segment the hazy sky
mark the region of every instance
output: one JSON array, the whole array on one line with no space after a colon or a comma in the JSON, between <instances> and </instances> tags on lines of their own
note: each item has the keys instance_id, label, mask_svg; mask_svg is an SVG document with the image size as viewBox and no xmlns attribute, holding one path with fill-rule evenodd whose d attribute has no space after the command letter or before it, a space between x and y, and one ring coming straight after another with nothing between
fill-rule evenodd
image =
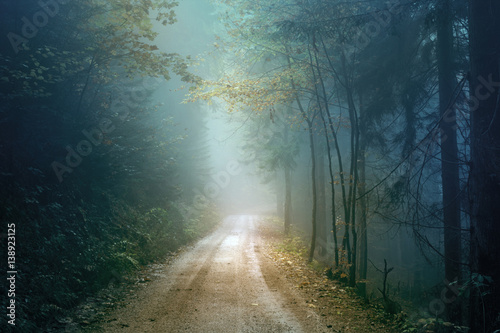
<instances>
[{"instance_id":1,"label":"hazy sky","mask_svg":"<svg viewBox=\"0 0 500 333\"><path fill-rule=\"evenodd\" d=\"M190 105L180 104L188 90L173 91L183 84L177 78L173 77L165 86L155 93L156 99L175 115L175 122L180 122L186 129L187 136L192 134L187 115L196 116L196 112L206 111L208 114L206 142L210 150L210 164L211 174L208 183L200 185L198 191L234 210L249 210L257 206L261 207L267 205L275 208L274 195L270 195L268 187L262 185L257 177L253 176L252 165L240 163L247 158L240 148L244 145L243 136L243 128L241 122L233 120L240 115L228 115L221 105L215 104L211 106L201 103L199 108L194 108ZM194 69L194 73L204 77L216 75L213 64L221 60L221 56L214 47L216 30L219 34L222 29L214 9L209 0L183 0L175 10L177 14L177 22L173 25L165 27L158 24L157 29L160 33L157 40L157 44L162 51L179 53L185 56L190 55L193 59L203 58L198 68Z\"/></svg>"}]
</instances>

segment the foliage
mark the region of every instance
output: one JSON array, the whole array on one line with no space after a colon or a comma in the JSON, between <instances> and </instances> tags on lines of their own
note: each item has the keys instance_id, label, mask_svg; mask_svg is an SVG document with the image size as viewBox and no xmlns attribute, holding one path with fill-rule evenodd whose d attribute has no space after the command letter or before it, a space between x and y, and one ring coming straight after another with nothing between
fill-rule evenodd
<instances>
[{"instance_id":1,"label":"foliage","mask_svg":"<svg viewBox=\"0 0 500 333\"><path fill-rule=\"evenodd\" d=\"M14 205L15 193L6 194L4 190L2 198L7 198L2 209L3 216L11 219L16 218L20 244L17 256L24 259L18 263L18 297L27 300L29 307L22 305L18 308L19 327L27 327L50 324L55 316L63 316L65 311L76 305L85 296L113 283L119 283L130 272L154 260L162 259L167 253L174 251L187 242L207 233L220 220L213 207L209 207L186 223L179 210L173 206L142 211L112 197L105 197L114 203L114 207L106 208L84 203L64 209L56 203L35 205L31 203L25 204L22 210L20 204ZM29 201L41 200L36 196L30 196L27 192ZM22 227L27 223L22 221L30 221L29 228ZM102 216L112 216L106 222Z\"/></svg>"},{"instance_id":2,"label":"foliage","mask_svg":"<svg viewBox=\"0 0 500 333\"><path fill-rule=\"evenodd\" d=\"M31 28L22 28L37 10L44 12L37 0L2 4L0 33L4 36L16 34L19 38L11 44L8 38L2 38L0 60L0 195L2 202L0 213L3 229L9 223L15 223L17 248L16 330L29 332L44 331L85 297L110 284L121 282L128 273L153 260L158 260L192 239L188 234L186 220L175 204L182 190L176 180L176 160L178 145L185 137L172 131L171 109L151 104L151 97L160 84L175 74L186 83L198 80L189 70L191 59L160 49L156 44L160 26L164 29L175 22L176 1L162 0L131 2L126 0L98 1L91 0L60 2L46 24L39 27L28 37ZM189 234L203 234L208 229L201 223L189 226ZM7 242L1 241L0 249L5 253ZM211 210L207 209L205 216L215 219ZM0 305L5 308L8 298L1 298ZM4 278L0 285L4 289L7 282Z\"/></svg>"},{"instance_id":3,"label":"foliage","mask_svg":"<svg viewBox=\"0 0 500 333\"><path fill-rule=\"evenodd\" d=\"M281 251L288 252L304 257L306 256L307 252L307 247L301 237L297 236L293 236L295 237L287 237L278 247Z\"/></svg>"},{"instance_id":4,"label":"foliage","mask_svg":"<svg viewBox=\"0 0 500 333\"><path fill-rule=\"evenodd\" d=\"M308 251L308 247L304 239L304 234L299 231L301 230L292 229L289 235L285 236L283 240L277 246L277 250L283 252L289 253L295 256L306 258Z\"/></svg>"},{"instance_id":5,"label":"foliage","mask_svg":"<svg viewBox=\"0 0 500 333\"><path fill-rule=\"evenodd\" d=\"M186 223L184 231L186 236L189 241L192 241L204 236L214 229L222 221L221 216L217 213L217 209L213 203L205 203L201 207L197 207L194 213L189 214Z\"/></svg>"},{"instance_id":6,"label":"foliage","mask_svg":"<svg viewBox=\"0 0 500 333\"><path fill-rule=\"evenodd\" d=\"M469 328L462 326L454 325L453 323L445 321L439 318L421 318L414 322L406 321L400 326L403 333L414 333L424 332L447 333L464 333L469 332Z\"/></svg>"}]
</instances>

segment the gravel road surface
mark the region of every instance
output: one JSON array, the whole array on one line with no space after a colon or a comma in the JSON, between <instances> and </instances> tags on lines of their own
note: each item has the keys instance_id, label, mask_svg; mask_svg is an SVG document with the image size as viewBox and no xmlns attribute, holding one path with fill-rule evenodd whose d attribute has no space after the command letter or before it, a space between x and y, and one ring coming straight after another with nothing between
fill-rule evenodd
<instances>
[{"instance_id":1,"label":"gravel road surface","mask_svg":"<svg viewBox=\"0 0 500 333\"><path fill-rule=\"evenodd\" d=\"M261 253L264 243L257 231L258 216L241 215L227 217L216 231L179 255L171 264L165 267L158 278L146 285L127 306L114 310L107 319L91 330L97 332L232 332L324 332L329 331L321 319L307 304L288 282L278 272L273 262Z\"/></svg>"}]
</instances>

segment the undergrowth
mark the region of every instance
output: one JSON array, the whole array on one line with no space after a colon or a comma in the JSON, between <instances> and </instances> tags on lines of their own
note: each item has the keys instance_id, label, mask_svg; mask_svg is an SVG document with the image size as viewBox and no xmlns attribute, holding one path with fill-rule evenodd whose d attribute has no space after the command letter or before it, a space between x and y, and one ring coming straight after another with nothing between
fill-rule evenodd
<instances>
[{"instance_id":1,"label":"undergrowth","mask_svg":"<svg viewBox=\"0 0 500 333\"><path fill-rule=\"evenodd\" d=\"M19 202L11 196L4 200L0 211L3 217L16 224L16 259L16 332L42 332L62 318L86 297L95 293L113 283L118 283L128 274L147 264L164 258L169 253L207 233L215 227L220 220L213 206L207 205L197 210L186 218L183 210L174 204L167 204L162 207L145 209L138 206L133 206L109 196L98 205L63 197L56 203L44 203L39 200ZM7 297L0 299L0 306L6 309ZM0 284L2 290L8 290L5 278ZM3 242L0 246L3 252L7 242Z\"/></svg>"},{"instance_id":2,"label":"undergrowth","mask_svg":"<svg viewBox=\"0 0 500 333\"><path fill-rule=\"evenodd\" d=\"M302 257L304 257L307 255L308 249L301 237L297 236L287 236L281 243L276 246L279 251L286 252Z\"/></svg>"}]
</instances>

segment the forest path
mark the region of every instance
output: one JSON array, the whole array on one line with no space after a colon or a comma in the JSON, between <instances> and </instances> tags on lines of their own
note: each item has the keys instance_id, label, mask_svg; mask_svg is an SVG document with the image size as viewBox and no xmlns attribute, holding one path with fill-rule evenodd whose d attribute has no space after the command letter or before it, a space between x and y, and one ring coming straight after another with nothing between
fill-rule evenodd
<instances>
[{"instance_id":1,"label":"forest path","mask_svg":"<svg viewBox=\"0 0 500 333\"><path fill-rule=\"evenodd\" d=\"M309 307L296 290L280 273L274 263L260 251L266 243L257 231L258 217L245 215L227 217L216 231L179 255L165 270L159 279L156 279L138 292L128 305L110 312L104 321L90 329L94 332L219 332L321 332L331 331L317 314Z\"/></svg>"}]
</instances>

